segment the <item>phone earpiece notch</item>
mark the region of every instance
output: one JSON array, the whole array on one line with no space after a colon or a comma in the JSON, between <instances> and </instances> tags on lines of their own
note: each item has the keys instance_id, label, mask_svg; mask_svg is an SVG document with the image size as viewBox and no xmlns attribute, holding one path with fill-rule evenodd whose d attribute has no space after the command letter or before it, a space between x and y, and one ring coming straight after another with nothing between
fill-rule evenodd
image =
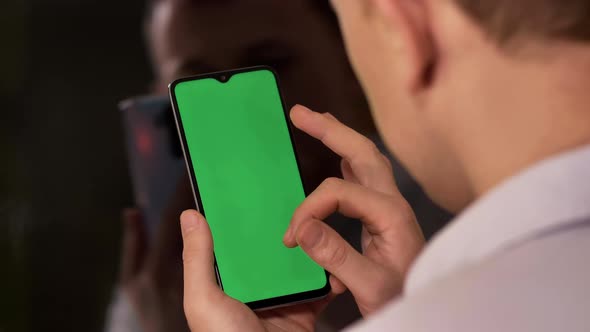
<instances>
[{"instance_id":1,"label":"phone earpiece notch","mask_svg":"<svg viewBox=\"0 0 590 332\"><path fill-rule=\"evenodd\" d=\"M222 74L217 77L218 82L225 83L229 81L230 75L226 74Z\"/></svg>"}]
</instances>

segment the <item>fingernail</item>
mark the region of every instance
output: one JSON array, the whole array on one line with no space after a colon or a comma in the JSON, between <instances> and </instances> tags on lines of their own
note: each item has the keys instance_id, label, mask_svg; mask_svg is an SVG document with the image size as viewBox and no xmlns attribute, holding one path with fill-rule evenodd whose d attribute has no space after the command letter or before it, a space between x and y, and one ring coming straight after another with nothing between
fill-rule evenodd
<instances>
[{"instance_id":1,"label":"fingernail","mask_svg":"<svg viewBox=\"0 0 590 332\"><path fill-rule=\"evenodd\" d=\"M315 247L321 240L324 232L322 226L317 222L310 222L304 226L302 231L299 234L297 241L300 247L304 249L311 249Z\"/></svg>"},{"instance_id":2,"label":"fingernail","mask_svg":"<svg viewBox=\"0 0 590 332\"><path fill-rule=\"evenodd\" d=\"M312 110L305 106L298 104L297 104L293 107L296 109L303 112L312 113L316 113L312 111Z\"/></svg>"},{"instance_id":3,"label":"fingernail","mask_svg":"<svg viewBox=\"0 0 590 332\"><path fill-rule=\"evenodd\" d=\"M185 211L181 217L181 224L182 232L184 233L189 232L193 230L198 227L202 217L195 211Z\"/></svg>"}]
</instances>

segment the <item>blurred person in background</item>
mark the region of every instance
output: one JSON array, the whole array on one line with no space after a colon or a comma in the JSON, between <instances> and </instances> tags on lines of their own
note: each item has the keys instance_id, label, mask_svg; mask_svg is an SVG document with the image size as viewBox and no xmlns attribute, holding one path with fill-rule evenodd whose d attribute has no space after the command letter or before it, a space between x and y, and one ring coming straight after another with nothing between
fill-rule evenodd
<instances>
[{"instance_id":1,"label":"blurred person in background","mask_svg":"<svg viewBox=\"0 0 590 332\"><path fill-rule=\"evenodd\" d=\"M354 129L372 139L382 148L362 91L347 60L337 21L328 1L304 0L285 1L267 0L248 1L244 0L213 1L197 0L155 0L150 3L145 23L146 39L155 77L152 89L155 94L166 95L168 83L181 77L227 69L270 64L279 74L287 108L301 102L323 112L330 112ZM107 331L178 331L186 327L182 307L182 285L181 238L177 220L182 210L194 207L188 177L179 184L177 194L164 214L153 244L146 243L144 226L139 211L129 209L125 213L125 230L120 280L122 293L118 293L110 313ZM340 159L309 135L296 131L294 139L301 159L304 182L309 189L315 188L326 178L340 175ZM427 235L431 235L448 220L449 216L430 202L416 184L394 160L398 187L418 213L420 218L429 222L423 226ZM341 328L360 317L352 300L348 297L335 302L318 324L328 330ZM355 247L360 248L360 224L337 218L329 222Z\"/></svg>"},{"instance_id":2,"label":"blurred person in background","mask_svg":"<svg viewBox=\"0 0 590 332\"><path fill-rule=\"evenodd\" d=\"M590 3L586 0L365 0L332 0L340 21L352 63L364 87L384 141L438 203L459 214L426 248L411 208L396 187L388 162L368 139L328 115L297 105L290 113L294 126L321 140L353 166L342 178L329 178L298 207L283 240L287 247L299 246L314 260L331 273L332 297L349 289L365 319L349 331L564 331L581 332L590 331L590 264L590 93ZM327 300L257 313L223 293L214 280L212 235L204 217L196 211L186 211L180 216L184 245L184 308L192 331L310 331ZM358 252L321 220L335 211L361 219L369 233L363 239L363 252Z\"/></svg>"}]
</instances>

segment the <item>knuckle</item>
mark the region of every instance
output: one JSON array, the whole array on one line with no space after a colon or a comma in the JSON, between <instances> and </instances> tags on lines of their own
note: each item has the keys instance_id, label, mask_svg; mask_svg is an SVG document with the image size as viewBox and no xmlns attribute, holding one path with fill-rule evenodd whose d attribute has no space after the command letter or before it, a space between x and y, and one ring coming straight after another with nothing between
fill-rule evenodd
<instances>
[{"instance_id":1,"label":"knuckle","mask_svg":"<svg viewBox=\"0 0 590 332\"><path fill-rule=\"evenodd\" d=\"M347 260L348 256L348 252L344 246L340 245L328 250L328 248L324 249L325 251L325 255L326 265L331 269L336 270L344 265Z\"/></svg>"},{"instance_id":2,"label":"knuckle","mask_svg":"<svg viewBox=\"0 0 590 332\"><path fill-rule=\"evenodd\" d=\"M371 307L377 308L381 306L395 296L398 292L401 287L402 279L399 275L390 271L386 271L385 269L375 275L375 277L372 283L375 287L365 290L367 291L366 295L367 305Z\"/></svg>"},{"instance_id":3,"label":"knuckle","mask_svg":"<svg viewBox=\"0 0 590 332\"><path fill-rule=\"evenodd\" d=\"M390 207L390 215L396 216L400 219L406 221L414 221L416 218L413 210L410 204L400 194L397 198L390 202L389 209Z\"/></svg>"},{"instance_id":4,"label":"knuckle","mask_svg":"<svg viewBox=\"0 0 590 332\"><path fill-rule=\"evenodd\" d=\"M204 288L195 293L186 293L185 291L185 296L183 298L183 306L186 313L190 313L192 317L200 317L204 320L208 313L208 308L213 304L218 305L223 299L223 293L216 289Z\"/></svg>"},{"instance_id":5,"label":"knuckle","mask_svg":"<svg viewBox=\"0 0 590 332\"><path fill-rule=\"evenodd\" d=\"M189 248L184 248L182 254L182 256L183 264L187 265L193 263L196 259L197 253L196 251Z\"/></svg>"},{"instance_id":6,"label":"knuckle","mask_svg":"<svg viewBox=\"0 0 590 332\"><path fill-rule=\"evenodd\" d=\"M342 180L338 178L332 177L330 177L323 181L323 183L319 186L322 187L323 189L332 190L336 190L340 188L342 183Z\"/></svg>"},{"instance_id":7,"label":"knuckle","mask_svg":"<svg viewBox=\"0 0 590 332\"><path fill-rule=\"evenodd\" d=\"M201 305L200 306L201 301L197 301L193 298L188 296L184 296L183 299L183 304L184 310L187 314L187 317L198 318L202 317L201 312L202 312Z\"/></svg>"},{"instance_id":8,"label":"knuckle","mask_svg":"<svg viewBox=\"0 0 590 332\"><path fill-rule=\"evenodd\" d=\"M381 162L383 155L379 149L373 141L368 138L363 136L362 140L359 145L357 152L352 157L350 161L349 161L354 168L361 168L368 165L374 165Z\"/></svg>"},{"instance_id":9,"label":"knuckle","mask_svg":"<svg viewBox=\"0 0 590 332\"><path fill-rule=\"evenodd\" d=\"M304 206L304 204L300 204L300 205L296 207L293 213L292 218L289 224L289 227L293 227L294 223L295 220L301 215L305 213L306 209ZM308 197L307 199L309 199Z\"/></svg>"},{"instance_id":10,"label":"knuckle","mask_svg":"<svg viewBox=\"0 0 590 332\"><path fill-rule=\"evenodd\" d=\"M381 154L381 159L387 170L388 170L393 173L393 166L390 160L385 155Z\"/></svg>"},{"instance_id":11,"label":"knuckle","mask_svg":"<svg viewBox=\"0 0 590 332\"><path fill-rule=\"evenodd\" d=\"M365 150L371 153L376 154L380 154L380 152L376 145L373 141L368 138L363 136L363 140L362 145L364 149Z\"/></svg>"},{"instance_id":12,"label":"knuckle","mask_svg":"<svg viewBox=\"0 0 590 332\"><path fill-rule=\"evenodd\" d=\"M388 162L387 158L385 157L381 151L376 145L374 142L370 141L370 146L369 150L370 155L375 161L378 164L384 163L386 161Z\"/></svg>"}]
</instances>

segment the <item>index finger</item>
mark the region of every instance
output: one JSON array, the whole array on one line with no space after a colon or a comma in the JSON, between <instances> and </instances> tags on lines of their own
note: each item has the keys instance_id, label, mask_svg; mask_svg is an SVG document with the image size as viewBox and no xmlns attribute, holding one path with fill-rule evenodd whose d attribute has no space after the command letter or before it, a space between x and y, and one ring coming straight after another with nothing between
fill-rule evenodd
<instances>
[{"instance_id":1,"label":"index finger","mask_svg":"<svg viewBox=\"0 0 590 332\"><path fill-rule=\"evenodd\" d=\"M396 197L383 194L369 189L363 186L335 178L325 180L313 193L312 192L295 211L288 229L284 238L284 244L291 247L296 245L295 234L301 224L310 219L321 220L336 212L355 219L360 219L365 227L371 234L380 235L387 232L395 224L392 219L398 217L404 220L406 210L410 213L411 209L402 203L396 204Z\"/></svg>"},{"instance_id":2,"label":"index finger","mask_svg":"<svg viewBox=\"0 0 590 332\"><path fill-rule=\"evenodd\" d=\"M387 159L379 150L373 141L340 122L330 114L322 114L314 112L304 106L298 105L292 108L290 115L293 123L296 127L313 137L319 140L330 149L348 162L353 170L354 174L361 184L378 191L390 194L394 192L396 187L392 169Z\"/></svg>"}]
</instances>

